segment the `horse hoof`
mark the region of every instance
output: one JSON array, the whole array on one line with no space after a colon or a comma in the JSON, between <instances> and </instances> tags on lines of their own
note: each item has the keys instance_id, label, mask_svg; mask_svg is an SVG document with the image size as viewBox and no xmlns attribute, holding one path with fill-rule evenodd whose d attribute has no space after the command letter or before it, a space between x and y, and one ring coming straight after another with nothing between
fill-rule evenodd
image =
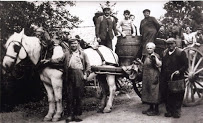
<instances>
[{"instance_id":1,"label":"horse hoof","mask_svg":"<svg viewBox=\"0 0 203 123\"><path fill-rule=\"evenodd\" d=\"M61 115L57 114L59 115L55 114L52 120L54 122L56 122L60 120L61 119Z\"/></svg>"},{"instance_id":2,"label":"horse hoof","mask_svg":"<svg viewBox=\"0 0 203 123\"><path fill-rule=\"evenodd\" d=\"M111 111L111 109L106 109L106 107L103 111L103 113L110 113Z\"/></svg>"},{"instance_id":3,"label":"horse hoof","mask_svg":"<svg viewBox=\"0 0 203 123\"><path fill-rule=\"evenodd\" d=\"M43 121L51 121L53 119L50 117L44 117Z\"/></svg>"},{"instance_id":4,"label":"horse hoof","mask_svg":"<svg viewBox=\"0 0 203 123\"><path fill-rule=\"evenodd\" d=\"M53 117L52 122L56 122L60 120L60 118L54 118Z\"/></svg>"}]
</instances>

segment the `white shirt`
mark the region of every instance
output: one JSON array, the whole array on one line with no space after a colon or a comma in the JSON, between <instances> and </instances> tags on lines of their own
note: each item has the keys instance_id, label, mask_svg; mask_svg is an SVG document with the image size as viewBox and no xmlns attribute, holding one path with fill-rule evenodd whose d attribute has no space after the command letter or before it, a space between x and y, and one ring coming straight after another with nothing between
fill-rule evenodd
<instances>
[{"instance_id":1,"label":"white shirt","mask_svg":"<svg viewBox=\"0 0 203 123\"><path fill-rule=\"evenodd\" d=\"M188 34L187 33L183 33L185 43L187 46L191 46L191 45L196 43L196 37L195 36L197 32L193 32Z\"/></svg>"},{"instance_id":2,"label":"white shirt","mask_svg":"<svg viewBox=\"0 0 203 123\"><path fill-rule=\"evenodd\" d=\"M176 48L172 51L169 51L169 55L173 54L175 52Z\"/></svg>"}]
</instances>

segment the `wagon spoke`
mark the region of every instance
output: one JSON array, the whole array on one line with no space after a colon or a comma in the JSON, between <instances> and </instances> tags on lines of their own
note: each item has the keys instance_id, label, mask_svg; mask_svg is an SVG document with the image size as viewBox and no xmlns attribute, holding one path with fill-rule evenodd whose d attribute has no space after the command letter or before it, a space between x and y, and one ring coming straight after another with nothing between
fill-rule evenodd
<instances>
[{"instance_id":1,"label":"wagon spoke","mask_svg":"<svg viewBox=\"0 0 203 123\"><path fill-rule=\"evenodd\" d=\"M203 89L203 85L199 82L195 81L195 83L196 83L202 87Z\"/></svg>"},{"instance_id":2,"label":"wagon spoke","mask_svg":"<svg viewBox=\"0 0 203 123\"><path fill-rule=\"evenodd\" d=\"M184 77L189 77L188 74L185 74Z\"/></svg>"},{"instance_id":3,"label":"wagon spoke","mask_svg":"<svg viewBox=\"0 0 203 123\"><path fill-rule=\"evenodd\" d=\"M191 64L190 60L191 60L190 50L188 50L188 59L189 69L191 69Z\"/></svg>"},{"instance_id":4,"label":"wagon spoke","mask_svg":"<svg viewBox=\"0 0 203 123\"><path fill-rule=\"evenodd\" d=\"M197 74L203 70L203 68L199 69L194 73Z\"/></svg>"},{"instance_id":5,"label":"wagon spoke","mask_svg":"<svg viewBox=\"0 0 203 123\"><path fill-rule=\"evenodd\" d=\"M191 97L193 103L195 100L194 96L194 92L192 84L190 84L191 92Z\"/></svg>"},{"instance_id":6,"label":"wagon spoke","mask_svg":"<svg viewBox=\"0 0 203 123\"><path fill-rule=\"evenodd\" d=\"M202 79L203 79L203 76L200 75L199 78Z\"/></svg>"},{"instance_id":7,"label":"wagon spoke","mask_svg":"<svg viewBox=\"0 0 203 123\"><path fill-rule=\"evenodd\" d=\"M189 89L190 83L188 83L188 85L186 87L186 102L188 102L189 94Z\"/></svg>"},{"instance_id":8,"label":"wagon spoke","mask_svg":"<svg viewBox=\"0 0 203 123\"><path fill-rule=\"evenodd\" d=\"M201 57L197 63L194 69L195 72L196 70L203 59L203 57Z\"/></svg>"},{"instance_id":9,"label":"wagon spoke","mask_svg":"<svg viewBox=\"0 0 203 123\"><path fill-rule=\"evenodd\" d=\"M201 98L201 95L198 89L195 84L194 82L194 86L198 95L199 98Z\"/></svg>"},{"instance_id":10,"label":"wagon spoke","mask_svg":"<svg viewBox=\"0 0 203 123\"><path fill-rule=\"evenodd\" d=\"M194 69L194 67L197 55L198 51L197 53L196 51L192 61L192 69Z\"/></svg>"},{"instance_id":11,"label":"wagon spoke","mask_svg":"<svg viewBox=\"0 0 203 123\"><path fill-rule=\"evenodd\" d=\"M185 79L186 85L186 87L189 83L189 82L188 78Z\"/></svg>"}]
</instances>

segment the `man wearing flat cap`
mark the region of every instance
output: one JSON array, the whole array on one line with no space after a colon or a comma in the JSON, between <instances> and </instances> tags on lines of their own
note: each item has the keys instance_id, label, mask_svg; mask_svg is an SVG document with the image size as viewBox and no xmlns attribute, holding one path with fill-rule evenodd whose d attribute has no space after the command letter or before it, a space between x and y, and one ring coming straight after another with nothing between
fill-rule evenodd
<instances>
[{"instance_id":1,"label":"man wearing flat cap","mask_svg":"<svg viewBox=\"0 0 203 123\"><path fill-rule=\"evenodd\" d=\"M82 98L84 86L84 82L85 78L89 75L90 71L90 66L88 58L86 54L79 48L79 44L78 39L69 39L68 42L70 46L70 50L66 52L65 53L62 58L55 59L51 59L50 62L55 63L60 63L64 64L65 74L65 83L64 83L67 89L68 101L67 106L69 115L68 120L69 121L82 121L78 116L82 114Z\"/></svg>"},{"instance_id":2,"label":"man wearing flat cap","mask_svg":"<svg viewBox=\"0 0 203 123\"><path fill-rule=\"evenodd\" d=\"M149 9L145 9L143 12L145 18L141 21L140 28L140 33L142 37L142 46L145 47L147 46L145 45L149 42L154 42L155 39L158 31L159 31L160 25L157 20L153 17L150 16L150 11ZM142 55L146 55L147 53L146 49L144 48L142 52Z\"/></svg>"},{"instance_id":3,"label":"man wearing flat cap","mask_svg":"<svg viewBox=\"0 0 203 123\"><path fill-rule=\"evenodd\" d=\"M177 47L176 46L176 42L174 38L168 38L170 39L166 40L167 48L164 52L162 61L161 76L160 89L162 96L160 96L165 98L163 100L165 103L167 113L165 113L165 117L170 117L179 118L181 115L181 107L185 91L177 92L178 93L171 92L168 88L168 83L167 83L170 79L170 78L173 73L175 74L173 78L173 80L179 80L184 79L184 73L188 68L188 62L185 51Z\"/></svg>"},{"instance_id":4,"label":"man wearing flat cap","mask_svg":"<svg viewBox=\"0 0 203 123\"><path fill-rule=\"evenodd\" d=\"M110 15L111 13L111 9L107 6L103 8L103 13L105 14L97 18L95 29L95 33L97 38L97 40L101 46L102 45L107 46L109 48L113 50L112 43L112 39L114 38L114 34L117 35L118 33L117 34L116 24L116 20Z\"/></svg>"}]
</instances>

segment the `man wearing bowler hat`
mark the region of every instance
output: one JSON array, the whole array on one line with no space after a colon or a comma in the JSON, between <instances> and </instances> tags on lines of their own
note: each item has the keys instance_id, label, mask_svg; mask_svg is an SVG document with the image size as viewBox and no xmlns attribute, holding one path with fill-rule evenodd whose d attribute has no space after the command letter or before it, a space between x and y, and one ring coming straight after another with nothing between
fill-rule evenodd
<instances>
[{"instance_id":1,"label":"man wearing bowler hat","mask_svg":"<svg viewBox=\"0 0 203 123\"><path fill-rule=\"evenodd\" d=\"M162 97L164 97L163 101L165 102L166 109L167 113L165 113L165 117L170 117L179 118L181 115L181 107L185 91L177 92L178 93L171 92L168 88L168 83L167 83L170 79L170 78L173 73L175 74L173 78L173 80L179 80L184 79L184 73L188 68L188 61L186 55L186 53L181 49L177 47L176 46L176 42L174 38L170 38L166 40L167 48L164 52L162 61L161 76L161 81L160 86Z\"/></svg>"},{"instance_id":2,"label":"man wearing bowler hat","mask_svg":"<svg viewBox=\"0 0 203 123\"><path fill-rule=\"evenodd\" d=\"M154 17L150 16L150 11L149 9L145 9L143 12L145 18L141 21L140 26L140 33L142 37L142 46L145 47L147 46L145 45L149 42L154 42L158 31L159 31L160 27L160 25L156 19ZM144 49L143 48L142 55L146 55L147 53L148 52Z\"/></svg>"}]
</instances>

